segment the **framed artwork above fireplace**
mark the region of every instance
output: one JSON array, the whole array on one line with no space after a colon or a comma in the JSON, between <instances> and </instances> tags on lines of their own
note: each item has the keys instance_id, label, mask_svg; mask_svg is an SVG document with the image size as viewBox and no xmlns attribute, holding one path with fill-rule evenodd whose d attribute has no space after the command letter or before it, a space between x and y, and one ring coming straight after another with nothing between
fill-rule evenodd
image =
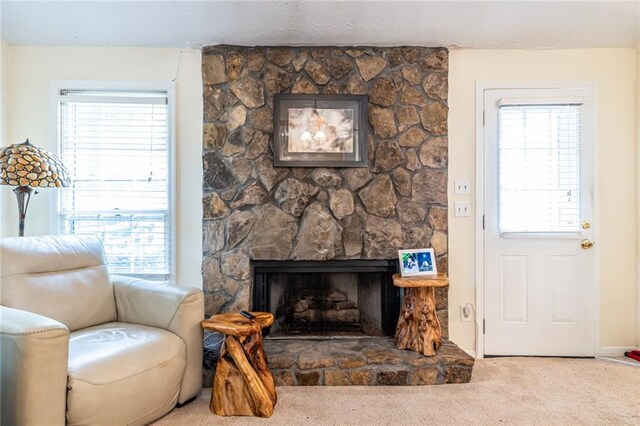
<instances>
[{"instance_id":1,"label":"framed artwork above fireplace","mask_svg":"<svg viewBox=\"0 0 640 426\"><path fill-rule=\"evenodd\" d=\"M367 109L368 97L364 95L320 95L298 94L277 94L274 100L274 166L279 167L367 167Z\"/></svg>"}]
</instances>

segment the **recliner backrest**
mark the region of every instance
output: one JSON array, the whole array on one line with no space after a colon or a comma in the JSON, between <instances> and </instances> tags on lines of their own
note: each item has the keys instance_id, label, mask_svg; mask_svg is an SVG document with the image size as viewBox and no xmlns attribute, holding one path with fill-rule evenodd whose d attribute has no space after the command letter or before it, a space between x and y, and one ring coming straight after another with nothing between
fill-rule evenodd
<instances>
[{"instance_id":1,"label":"recliner backrest","mask_svg":"<svg viewBox=\"0 0 640 426\"><path fill-rule=\"evenodd\" d=\"M20 237L0 239L0 305L23 310L43 315L61 322L72 331L116 320L117 316L114 292L107 270L102 243L97 236L62 235L33 237Z\"/></svg>"}]
</instances>

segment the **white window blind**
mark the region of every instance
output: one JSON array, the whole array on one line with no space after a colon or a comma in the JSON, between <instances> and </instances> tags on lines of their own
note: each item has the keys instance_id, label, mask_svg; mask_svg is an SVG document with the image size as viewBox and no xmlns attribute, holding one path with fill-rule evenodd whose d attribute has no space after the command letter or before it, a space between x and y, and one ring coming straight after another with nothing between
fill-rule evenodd
<instances>
[{"instance_id":1,"label":"white window blind","mask_svg":"<svg viewBox=\"0 0 640 426\"><path fill-rule=\"evenodd\" d=\"M75 91L65 90L60 92L58 131L60 157L72 176L73 184L69 190L61 192L58 204L59 229L62 233L79 234L95 234L102 238L110 272L120 274L162 279L167 279L171 272L171 224L169 194L169 154L168 101L167 92L137 92Z\"/></svg>"},{"instance_id":2,"label":"white window blind","mask_svg":"<svg viewBox=\"0 0 640 426\"><path fill-rule=\"evenodd\" d=\"M547 104L545 105L503 105L499 107L499 138L498 142L499 162L499 232L556 233L579 232L581 190L580 185L581 104Z\"/></svg>"}]
</instances>

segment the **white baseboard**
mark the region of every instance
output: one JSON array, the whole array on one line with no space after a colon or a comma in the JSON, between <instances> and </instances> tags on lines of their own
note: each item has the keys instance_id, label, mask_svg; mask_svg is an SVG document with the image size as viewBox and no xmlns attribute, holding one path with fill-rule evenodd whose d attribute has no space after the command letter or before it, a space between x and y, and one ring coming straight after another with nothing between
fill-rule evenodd
<instances>
[{"instance_id":1,"label":"white baseboard","mask_svg":"<svg viewBox=\"0 0 640 426\"><path fill-rule=\"evenodd\" d=\"M603 346L598 349L596 356L624 356L625 351L637 350L638 348L634 346Z\"/></svg>"},{"instance_id":2,"label":"white baseboard","mask_svg":"<svg viewBox=\"0 0 640 426\"><path fill-rule=\"evenodd\" d=\"M640 350L640 347L630 346L604 346L599 348L596 354L596 357L624 356L625 352L633 350ZM472 349L460 348L465 352L474 358L478 358L475 350Z\"/></svg>"},{"instance_id":3,"label":"white baseboard","mask_svg":"<svg viewBox=\"0 0 640 426\"><path fill-rule=\"evenodd\" d=\"M476 358L476 351L471 349L460 348L466 353L474 358Z\"/></svg>"}]
</instances>

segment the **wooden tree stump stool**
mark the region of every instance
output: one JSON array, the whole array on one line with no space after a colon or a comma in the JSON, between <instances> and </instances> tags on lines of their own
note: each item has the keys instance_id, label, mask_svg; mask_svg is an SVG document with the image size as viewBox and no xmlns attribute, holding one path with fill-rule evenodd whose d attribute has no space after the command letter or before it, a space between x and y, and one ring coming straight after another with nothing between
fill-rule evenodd
<instances>
[{"instance_id":1,"label":"wooden tree stump stool","mask_svg":"<svg viewBox=\"0 0 640 426\"><path fill-rule=\"evenodd\" d=\"M210 319L202 321L202 328L225 334L225 340L222 346L213 383L213 387L210 408L213 413L222 416L247 416L270 417L276 404L277 398L273 376L269 370L264 350L261 329L273 324L274 318L271 313L261 312L252 312L256 319L249 319L238 313L233 313L213 315Z\"/></svg>"},{"instance_id":2,"label":"wooden tree stump stool","mask_svg":"<svg viewBox=\"0 0 640 426\"><path fill-rule=\"evenodd\" d=\"M437 277L402 277L398 274L394 274L393 281L395 286L404 288L404 297L395 334L395 348L400 349L407 349L415 351L427 356L433 356L442 343L442 331L436 313L435 287L443 287L448 285L448 276L439 273Z\"/></svg>"}]
</instances>

